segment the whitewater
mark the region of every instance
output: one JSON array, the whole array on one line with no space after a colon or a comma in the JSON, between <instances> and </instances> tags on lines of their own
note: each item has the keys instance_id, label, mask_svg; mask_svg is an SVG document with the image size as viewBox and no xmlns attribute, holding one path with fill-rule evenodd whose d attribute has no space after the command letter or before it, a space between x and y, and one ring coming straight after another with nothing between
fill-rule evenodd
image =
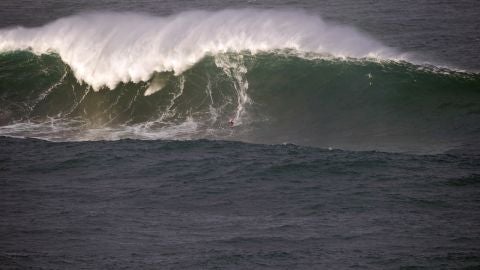
<instances>
[{"instance_id":1,"label":"whitewater","mask_svg":"<svg viewBox=\"0 0 480 270\"><path fill-rule=\"evenodd\" d=\"M0 51L28 50L38 54L57 52L63 61L70 66L78 80L88 84L97 90L105 86L112 89L121 82L137 82L149 80L154 72L172 71L177 75L182 73L207 55L213 55L229 52L239 53L245 51L253 53L281 50L293 50L299 54L312 53L319 55L340 58L367 58L385 60L406 60L408 55L387 47L365 34L353 28L326 22L318 16L299 10L270 10L242 9L240 10L204 11L191 11L165 17L158 17L144 14L124 13L96 13L82 14L60 19L41 27L33 28L16 27L0 30Z\"/></svg>"}]
</instances>

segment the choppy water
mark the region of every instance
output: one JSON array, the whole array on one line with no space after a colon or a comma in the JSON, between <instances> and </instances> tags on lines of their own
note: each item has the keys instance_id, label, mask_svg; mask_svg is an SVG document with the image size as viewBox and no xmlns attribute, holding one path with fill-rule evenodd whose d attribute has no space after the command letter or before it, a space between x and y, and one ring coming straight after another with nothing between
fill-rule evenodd
<instances>
[{"instance_id":1,"label":"choppy water","mask_svg":"<svg viewBox=\"0 0 480 270\"><path fill-rule=\"evenodd\" d=\"M306 269L351 268L386 269L412 268L447 269L478 267L480 233L478 229L480 159L478 154L409 155L372 152L350 152L301 147L292 145L257 145L220 141L137 141L52 143L43 141L1 138L1 197L2 219L1 260L6 268L27 268L31 266L48 269L110 268L143 269L267 268L278 269L302 268Z\"/></svg>"},{"instance_id":2,"label":"choppy water","mask_svg":"<svg viewBox=\"0 0 480 270\"><path fill-rule=\"evenodd\" d=\"M1 1L0 6L0 221L0 265L7 269L257 269L347 269L475 269L480 267L479 159L480 141L479 11L477 1L381 1L281 1L135 1Z\"/></svg>"}]
</instances>

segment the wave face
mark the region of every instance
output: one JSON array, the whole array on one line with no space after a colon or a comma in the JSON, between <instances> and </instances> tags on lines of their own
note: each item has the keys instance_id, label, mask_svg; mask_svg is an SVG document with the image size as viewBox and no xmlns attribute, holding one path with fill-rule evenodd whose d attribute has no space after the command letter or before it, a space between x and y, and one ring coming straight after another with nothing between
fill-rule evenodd
<instances>
[{"instance_id":1,"label":"wave face","mask_svg":"<svg viewBox=\"0 0 480 270\"><path fill-rule=\"evenodd\" d=\"M441 152L460 147L467 148L480 145L477 138L480 132L480 75L418 65L399 60L404 56L350 28L329 25L317 17L295 11L228 10L217 12L190 12L163 18L131 14L102 14L82 15L61 19L43 27L30 29L19 28L0 30L0 111L0 135L30 137L59 141L132 139L220 139L272 144L285 143L356 150L406 151L419 152Z\"/></svg>"}]
</instances>

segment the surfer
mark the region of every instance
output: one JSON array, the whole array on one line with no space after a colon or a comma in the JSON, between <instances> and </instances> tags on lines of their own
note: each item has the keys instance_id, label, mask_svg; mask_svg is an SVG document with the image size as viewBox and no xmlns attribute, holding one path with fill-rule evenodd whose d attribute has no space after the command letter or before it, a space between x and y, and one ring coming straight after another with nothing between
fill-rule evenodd
<instances>
[{"instance_id":1,"label":"surfer","mask_svg":"<svg viewBox=\"0 0 480 270\"><path fill-rule=\"evenodd\" d=\"M233 127L234 126L234 122L233 119L230 119L228 123L230 127Z\"/></svg>"}]
</instances>

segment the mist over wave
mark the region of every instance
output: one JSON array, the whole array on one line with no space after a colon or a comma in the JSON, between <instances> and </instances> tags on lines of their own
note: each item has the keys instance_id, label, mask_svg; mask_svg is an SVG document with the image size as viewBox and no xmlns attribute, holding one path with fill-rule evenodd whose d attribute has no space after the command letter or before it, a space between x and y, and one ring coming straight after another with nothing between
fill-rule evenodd
<instances>
[{"instance_id":1,"label":"mist over wave","mask_svg":"<svg viewBox=\"0 0 480 270\"><path fill-rule=\"evenodd\" d=\"M192 11L166 17L156 17L143 14L119 13L103 13L83 14L61 19L39 28L25 28L21 27L0 30L0 51L30 50L38 54L53 52L58 53L63 61L69 65L78 80L85 82L97 90L104 86L113 89L120 82L136 82L149 80L154 72L172 71L176 74L180 74L207 55L215 55L220 53L249 51L253 53L277 50L291 49L299 53L311 53L346 58L405 59L405 55L385 46L364 34L352 28L325 22L319 16L309 14L303 11L241 9L211 12L205 11Z\"/></svg>"}]
</instances>

